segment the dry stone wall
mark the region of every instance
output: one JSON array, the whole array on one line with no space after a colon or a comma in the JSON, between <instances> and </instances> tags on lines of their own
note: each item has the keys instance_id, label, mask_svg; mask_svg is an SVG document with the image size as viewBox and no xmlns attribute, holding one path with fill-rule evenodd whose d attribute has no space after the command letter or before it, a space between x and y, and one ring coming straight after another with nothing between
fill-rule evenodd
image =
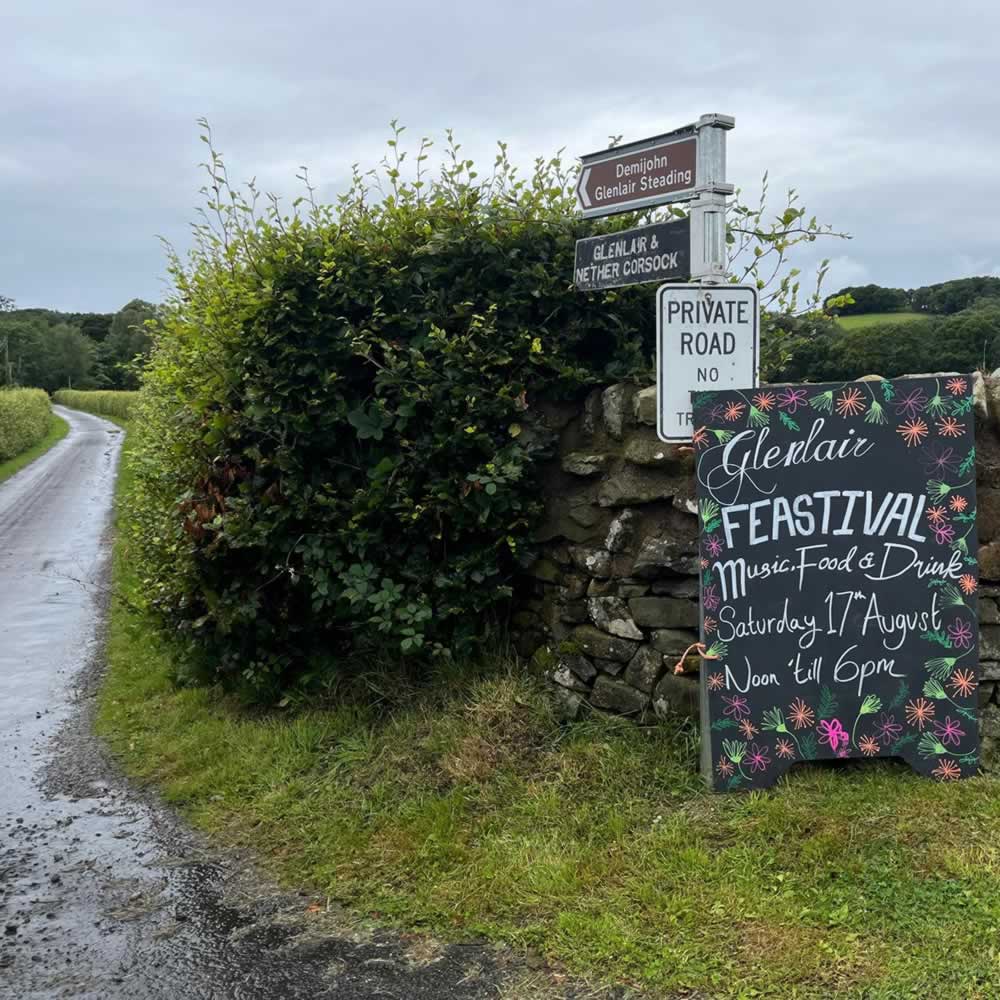
<instances>
[{"instance_id":1,"label":"dry stone wall","mask_svg":"<svg viewBox=\"0 0 1000 1000\"><path fill-rule=\"evenodd\" d=\"M563 713L571 719L591 710L622 715L647 725L671 713L696 712L698 658L689 656L686 675L675 675L672 667L697 638L699 561L693 455L689 448L664 444L656 437L655 386L624 383L593 391L581 405L543 406L534 431L558 438L557 455L542 471L547 516L536 534L536 547L516 588L517 606L513 620L517 650L542 668ZM988 378L976 377L977 509L981 575L980 601L982 682L979 695L989 717L1000 720L996 699L1000 670L1000 370Z\"/></svg>"}]
</instances>

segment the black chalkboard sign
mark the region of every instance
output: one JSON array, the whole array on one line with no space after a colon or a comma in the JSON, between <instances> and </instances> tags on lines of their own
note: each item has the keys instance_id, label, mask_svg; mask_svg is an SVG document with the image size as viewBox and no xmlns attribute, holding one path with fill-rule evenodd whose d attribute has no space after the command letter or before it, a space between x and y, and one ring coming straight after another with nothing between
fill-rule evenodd
<instances>
[{"instance_id":1,"label":"black chalkboard sign","mask_svg":"<svg viewBox=\"0 0 1000 1000\"><path fill-rule=\"evenodd\" d=\"M708 657L702 664L702 768L717 791L770 786L797 761L843 758L901 757L918 772L943 781L974 775L978 765L978 582L972 378L963 375L693 393L701 556L701 635Z\"/></svg>"}]
</instances>

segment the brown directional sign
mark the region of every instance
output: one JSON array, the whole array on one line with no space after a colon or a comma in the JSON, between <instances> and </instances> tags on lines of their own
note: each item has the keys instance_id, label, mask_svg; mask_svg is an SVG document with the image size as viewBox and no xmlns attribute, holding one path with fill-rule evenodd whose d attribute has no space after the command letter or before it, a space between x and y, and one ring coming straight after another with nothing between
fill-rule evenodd
<instances>
[{"instance_id":1,"label":"brown directional sign","mask_svg":"<svg viewBox=\"0 0 1000 1000\"><path fill-rule=\"evenodd\" d=\"M689 128L581 157L582 166L577 191L584 217L595 217L630 211L694 197L698 182L696 165L697 159L698 136L693 128Z\"/></svg>"},{"instance_id":2,"label":"brown directional sign","mask_svg":"<svg viewBox=\"0 0 1000 1000\"><path fill-rule=\"evenodd\" d=\"M674 222L653 224L615 233L577 240L574 275L574 283L579 291L594 291L647 282L686 281L690 276L690 220L686 218Z\"/></svg>"}]
</instances>

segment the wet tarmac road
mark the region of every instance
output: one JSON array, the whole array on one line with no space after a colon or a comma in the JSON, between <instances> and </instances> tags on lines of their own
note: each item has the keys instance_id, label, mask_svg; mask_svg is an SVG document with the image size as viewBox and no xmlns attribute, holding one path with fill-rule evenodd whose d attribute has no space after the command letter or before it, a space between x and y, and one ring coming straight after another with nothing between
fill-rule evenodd
<instances>
[{"instance_id":1,"label":"wet tarmac road","mask_svg":"<svg viewBox=\"0 0 1000 1000\"><path fill-rule=\"evenodd\" d=\"M515 984L522 975L489 946L436 945L426 940L360 928L354 920L302 895L283 893L260 876L246 859L210 848L151 795L128 785L91 732L90 719L102 661L102 626L110 546L109 518L122 433L106 420L60 409L72 433L43 457L0 487L0 997L21 1000L64 997L110 1000L278 1000L304 998L434 1000L538 995Z\"/></svg>"}]
</instances>

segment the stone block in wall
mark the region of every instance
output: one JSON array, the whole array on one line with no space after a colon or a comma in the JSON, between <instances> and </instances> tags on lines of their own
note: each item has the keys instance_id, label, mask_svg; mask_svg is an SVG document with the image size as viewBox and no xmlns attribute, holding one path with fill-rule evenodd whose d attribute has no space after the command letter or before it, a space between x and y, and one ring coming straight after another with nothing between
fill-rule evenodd
<instances>
[{"instance_id":1,"label":"stone block in wall","mask_svg":"<svg viewBox=\"0 0 1000 1000\"><path fill-rule=\"evenodd\" d=\"M648 503L660 500L670 500L676 493L681 493L689 489L689 476L675 473L668 470L652 469L626 463L621 469L603 479L599 486L597 500L600 507L617 507Z\"/></svg>"},{"instance_id":2,"label":"stone block in wall","mask_svg":"<svg viewBox=\"0 0 1000 1000\"><path fill-rule=\"evenodd\" d=\"M978 488L1000 488L1000 440L995 429L978 434L976 438L976 470Z\"/></svg>"},{"instance_id":3,"label":"stone block in wall","mask_svg":"<svg viewBox=\"0 0 1000 1000\"><path fill-rule=\"evenodd\" d=\"M587 622L589 618L588 608L586 602L582 600L577 600L573 601L561 601L558 605L559 620L566 623L575 624L583 624Z\"/></svg>"},{"instance_id":4,"label":"stone block in wall","mask_svg":"<svg viewBox=\"0 0 1000 1000\"><path fill-rule=\"evenodd\" d=\"M997 540L1000 536L1000 489L988 488L977 489L976 506L976 523L978 538L981 545Z\"/></svg>"},{"instance_id":5,"label":"stone block in wall","mask_svg":"<svg viewBox=\"0 0 1000 1000\"><path fill-rule=\"evenodd\" d=\"M610 575L611 567L611 554L607 550L583 546L571 546L570 555L574 565L592 577L606 578Z\"/></svg>"},{"instance_id":6,"label":"stone block in wall","mask_svg":"<svg viewBox=\"0 0 1000 1000\"><path fill-rule=\"evenodd\" d=\"M572 452L563 456L560 464L563 471L572 475L587 478L601 473L609 463L611 457L606 454L579 452Z\"/></svg>"},{"instance_id":7,"label":"stone block in wall","mask_svg":"<svg viewBox=\"0 0 1000 1000\"><path fill-rule=\"evenodd\" d=\"M981 709L995 700L997 685L996 681L987 680L980 683L978 690L978 704Z\"/></svg>"},{"instance_id":8,"label":"stone block in wall","mask_svg":"<svg viewBox=\"0 0 1000 1000\"><path fill-rule=\"evenodd\" d=\"M550 583L555 583L559 582L561 576L561 572L558 566L551 560L547 558L539 558L527 570L527 575L537 580Z\"/></svg>"},{"instance_id":9,"label":"stone block in wall","mask_svg":"<svg viewBox=\"0 0 1000 1000\"><path fill-rule=\"evenodd\" d=\"M583 411L581 424L584 434L592 436L598 428L602 410L602 390L594 389L588 395L583 405Z\"/></svg>"},{"instance_id":10,"label":"stone block in wall","mask_svg":"<svg viewBox=\"0 0 1000 1000\"><path fill-rule=\"evenodd\" d=\"M674 661L678 658L694 643L698 642L698 634L694 630L662 629L653 632L651 638L653 647L668 657L672 657Z\"/></svg>"},{"instance_id":11,"label":"stone block in wall","mask_svg":"<svg viewBox=\"0 0 1000 1000\"><path fill-rule=\"evenodd\" d=\"M566 600L575 600L581 598L586 594L589 578L581 574L575 573L567 573L563 575L560 596Z\"/></svg>"},{"instance_id":12,"label":"stone block in wall","mask_svg":"<svg viewBox=\"0 0 1000 1000\"><path fill-rule=\"evenodd\" d=\"M583 694L556 686L552 690L556 715L566 721L574 721L581 717L586 708L586 700Z\"/></svg>"},{"instance_id":13,"label":"stone block in wall","mask_svg":"<svg viewBox=\"0 0 1000 1000\"><path fill-rule=\"evenodd\" d=\"M635 387L624 383L619 383L608 388L602 393L602 411L604 427L607 433L616 440L621 440L624 429L632 414L632 400L635 393Z\"/></svg>"},{"instance_id":14,"label":"stone block in wall","mask_svg":"<svg viewBox=\"0 0 1000 1000\"><path fill-rule=\"evenodd\" d=\"M638 642L608 634L591 625L582 625L575 628L572 632L572 638L580 647L583 653L590 657L610 660L623 664L628 662L635 653L638 647Z\"/></svg>"},{"instance_id":15,"label":"stone block in wall","mask_svg":"<svg viewBox=\"0 0 1000 1000\"><path fill-rule=\"evenodd\" d=\"M660 596L665 595L690 599L699 597L699 580L695 577L677 577L654 582L651 587L652 594Z\"/></svg>"},{"instance_id":16,"label":"stone block in wall","mask_svg":"<svg viewBox=\"0 0 1000 1000\"><path fill-rule=\"evenodd\" d=\"M655 431L644 427L630 432L626 436L623 454L626 460L633 464L646 467L665 468L673 472L686 471L693 474L693 462L674 445L666 444L658 438Z\"/></svg>"},{"instance_id":17,"label":"stone block in wall","mask_svg":"<svg viewBox=\"0 0 1000 1000\"><path fill-rule=\"evenodd\" d=\"M605 597L617 594L617 582L611 578L609 573L609 578L601 579L594 579L590 580L587 590L587 597Z\"/></svg>"},{"instance_id":18,"label":"stone block in wall","mask_svg":"<svg viewBox=\"0 0 1000 1000\"><path fill-rule=\"evenodd\" d=\"M980 630L979 657L983 661L1000 661L1000 626L994 625L981 625Z\"/></svg>"},{"instance_id":19,"label":"stone block in wall","mask_svg":"<svg viewBox=\"0 0 1000 1000\"><path fill-rule=\"evenodd\" d=\"M988 598L980 597L978 606L979 620L981 624L1000 624L1000 609L995 598Z\"/></svg>"},{"instance_id":20,"label":"stone block in wall","mask_svg":"<svg viewBox=\"0 0 1000 1000\"><path fill-rule=\"evenodd\" d=\"M645 693L650 695L664 671L664 655L649 645L643 645L630 660L626 668L623 678L624 682Z\"/></svg>"},{"instance_id":21,"label":"stone block in wall","mask_svg":"<svg viewBox=\"0 0 1000 1000\"><path fill-rule=\"evenodd\" d=\"M638 423L654 427L657 423L657 398L656 385L643 388L635 395L633 407L634 420Z\"/></svg>"},{"instance_id":22,"label":"stone block in wall","mask_svg":"<svg viewBox=\"0 0 1000 1000\"><path fill-rule=\"evenodd\" d=\"M587 694L590 689L589 685L580 680L577 675L566 667L557 665L552 671L546 673L546 679L555 684L563 688Z\"/></svg>"},{"instance_id":23,"label":"stone block in wall","mask_svg":"<svg viewBox=\"0 0 1000 1000\"><path fill-rule=\"evenodd\" d=\"M588 598L588 608L591 621L600 629L612 635L627 639L643 640L644 636L633 620L627 605L620 597L614 596Z\"/></svg>"},{"instance_id":24,"label":"stone block in wall","mask_svg":"<svg viewBox=\"0 0 1000 1000\"><path fill-rule=\"evenodd\" d=\"M638 515L636 511L629 509L624 509L611 522L605 542L605 548L612 553L618 553L627 549L633 541Z\"/></svg>"},{"instance_id":25,"label":"stone block in wall","mask_svg":"<svg viewBox=\"0 0 1000 1000\"><path fill-rule=\"evenodd\" d=\"M596 678L598 671L588 658L578 654L559 654L556 666L556 670L567 670L574 674L578 679L589 685Z\"/></svg>"},{"instance_id":26,"label":"stone block in wall","mask_svg":"<svg viewBox=\"0 0 1000 1000\"><path fill-rule=\"evenodd\" d=\"M697 715L699 695L697 681L684 675L676 675L668 670L656 685L653 695L653 707L658 717L664 718L672 714Z\"/></svg>"},{"instance_id":27,"label":"stone block in wall","mask_svg":"<svg viewBox=\"0 0 1000 1000\"><path fill-rule=\"evenodd\" d=\"M568 504L565 515L573 524L586 529L593 529L607 518L607 512L588 501L573 501ZM592 532L588 531L583 533L584 537L578 537L574 540L582 541L591 536Z\"/></svg>"},{"instance_id":28,"label":"stone block in wall","mask_svg":"<svg viewBox=\"0 0 1000 1000\"><path fill-rule=\"evenodd\" d=\"M619 596L627 599L644 596L650 591L650 584L635 582L621 582L617 588Z\"/></svg>"},{"instance_id":29,"label":"stone block in wall","mask_svg":"<svg viewBox=\"0 0 1000 1000\"><path fill-rule=\"evenodd\" d=\"M652 596L629 599L628 607L635 624L645 627L664 629L695 627L699 624L698 605L690 600L681 598Z\"/></svg>"},{"instance_id":30,"label":"stone block in wall","mask_svg":"<svg viewBox=\"0 0 1000 1000\"><path fill-rule=\"evenodd\" d=\"M598 658L594 660L594 664L600 673L616 676L622 673L625 668L625 662Z\"/></svg>"},{"instance_id":31,"label":"stone block in wall","mask_svg":"<svg viewBox=\"0 0 1000 1000\"><path fill-rule=\"evenodd\" d=\"M600 675L595 683L590 696L590 703L597 708L629 716L640 715L648 706L650 701L649 696L621 681Z\"/></svg>"},{"instance_id":32,"label":"stone block in wall","mask_svg":"<svg viewBox=\"0 0 1000 1000\"><path fill-rule=\"evenodd\" d=\"M1000 542L995 541L979 547L978 559L981 576L986 579L1000 580Z\"/></svg>"},{"instance_id":33,"label":"stone block in wall","mask_svg":"<svg viewBox=\"0 0 1000 1000\"><path fill-rule=\"evenodd\" d=\"M632 576L641 579L652 579L669 574L681 576L691 576L697 574L700 568L697 551L691 541L666 538L647 538L639 550L632 568Z\"/></svg>"},{"instance_id":34,"label":"stone block in wall","mask_svg":"<svg viewBox=\"0 0 1000 1000\"><path fill-rule=\"evenodd\" d=\"M980 665L980 675L983 680L995 681L1000 680L1000 662L982 659Z\"/></svg>"}]
</instances>

